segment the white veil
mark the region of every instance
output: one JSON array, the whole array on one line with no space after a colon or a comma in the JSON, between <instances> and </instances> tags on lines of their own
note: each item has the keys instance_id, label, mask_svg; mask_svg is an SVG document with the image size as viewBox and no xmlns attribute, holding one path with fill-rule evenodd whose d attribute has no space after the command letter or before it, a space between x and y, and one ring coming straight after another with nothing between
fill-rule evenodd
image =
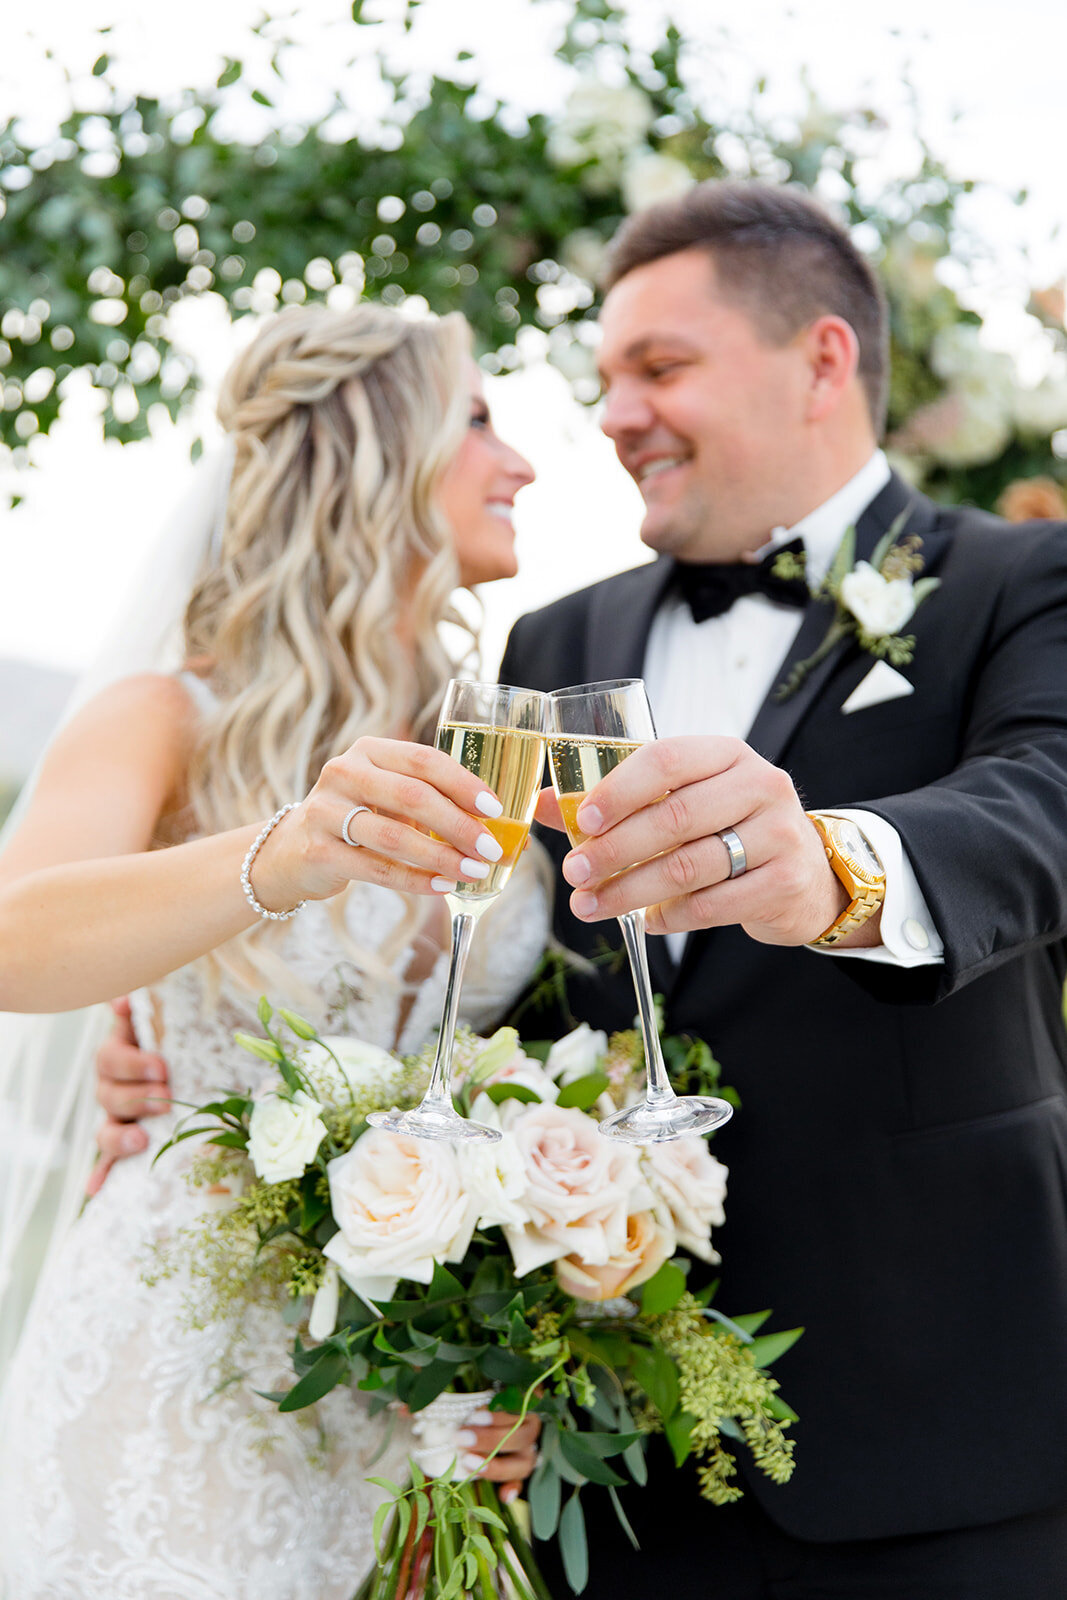
<instances>
[{"instance_id":1,"label":"white veil","mask_svg":"<svg viewBox=\"0 0 1067 1600\"><path fill-rule=\"evenodd\" d=\"M78 1213L93 1155L92 1130L101 1117L93 1096L92 1058L112 1019L108 1007L44 1016L0 1014L0 1373L13 1349L39 1272L52 1242ZM61 721L66 722L86 701L111 682L140 670L175 670L181 663L181 622L192 587L205 560L220 541L232 463L232 448L203 457L191 471L187 492L179 496L131 591L131 596L103 648L76 685ZM26 808L37 776L33 773L0 834L0 850L8 842Z\"/></svg>"}]
</instances>

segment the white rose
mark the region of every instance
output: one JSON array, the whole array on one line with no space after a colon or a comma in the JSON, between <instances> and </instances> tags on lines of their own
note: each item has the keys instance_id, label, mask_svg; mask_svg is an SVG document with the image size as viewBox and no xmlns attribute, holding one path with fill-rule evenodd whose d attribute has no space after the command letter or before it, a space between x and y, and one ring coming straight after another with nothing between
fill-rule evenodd
<instances>
[{"instance_id":1,"label":"white rose","mask_svg":"<svg viewBox=\"0 0 1067 1600\"><path fill-rule=\"evenodd\" d=\"M605 261L607 247L605 241L595 230L581 227L566 237L561 247L560 260L568 270L592 284L597 283Z\"/></svg>"},{"instance_id":2,"label":"white rose","mask_svg":"<svg viewBox=\"0 0 1067 1600\"><path fill-rule=\"evenodd\" d=\"M503 1137L495 1143L473 1145L463 1153L463 1175L465 1187L477 1212L476 1226L483 1228L499 1225L524 1226L529 1219L522 1200L526 1185L526 1171L522 1152L509 1128L520 1102L512 1098L497 1106L485 1095L478 1095L470 1107L472 1120L500 1129Z\"/></svg>"},{"instance_id":3,"label":"white rose","mask_svg":"<svg viewBox=\"0 0 1067 1600\"><path fill-rule=\"evenodd\" d=\"M974 324L955 323L939 330L931 341L929 360L935 374L954 388L966 388L986 394L1009 394L1015 384L1015 366L1012 358L1004 353L989 349L982 341L982 329Z\"/></svg>"},{"instance_id":4,"label":"white rose","mask_svg":"<svg viewBox=\"0 0 1067 1600\"><path fill-rule=\"evenodd\" d=\"M321 1118L322 1105L299 1089L291 1099L275 1096L256 1102L250 1117L248 1153L258 1177L269 1182L279 1182L301 1177L316 1153L327 1130Z\"/></svg>"},{"instance_id":5,"label":"white rose","mask_svg":"<svg viewBox=\"0 0 1067 1600\"><path fill-rule=\"evenodd\" d=\"M324 1102L333 1105L345 1104L350 1089L357 1093L367 1090L380 1091L384 1100L396 1086L404 1071L403 1065L385 1049L356 1038L339 1036L322 1038L321 1042L310 1042L301 1052L302 1066Z\"/></svg>"},{"instance_id":6,"label":"white rose","mask_svg":"<svg viewBox=\"0 0 1067 1600\"><path fill-rule=\"evenodd\" d=\"M506 1226L504 1231L513 1257L516 1275L521 1276L539 1266L572 1254L588 1264L604 1264L626 1247L627 1216L650 1205L651 1195L641 1175L636 1149L601 1138L594 1119L575 1109L548 1104L528 1107L512 1121L512 1130L524 1161L526 1182L521 1201L530 1220L524 1227Z\"/></svg>"},{"instance_id":7,"label":"white rose","mask_svg":"<svg viewBox=\"0 0 1067 1600\"><path fill-rule=\"evenodd\" d=\"M943 464L956 466L979 465L996 459L1008 444L1012 434L1012 421L1007 407L1009 398L980 393L969 387L951 391L947 399L954 410L955 426L933 443L932 452Z\"/></svg>"},{"instance_id":8,"label":"white rose","mask_svg":"<svg viewBox=\"0 0 1067 1600\"><path fill-rule=\"evenodd\" d=\"M916 610L911 578L886 579L866 561L859 561L853 570L845 576L840 585L840 600L857 620L866 634L872 638L896 634Z\"/></svg>"},{"instance_id":9,"label":"white rose","mask_svg":"<svg viewBox=\"0 0 1067 1600\"><path fill-rule=\"evenodd\" d=\"M695 176L685 164L675 158L646 149L631 152L625 161L621 181L621 189L624 203L628 212L636 212L656 203L677 198L688 191L696 182Z\"/></svg>"},{"instance_id":10,"label":"white rose","mask_svg":"<svg viewBox=\"0 0 1067 1600\"><path fill-rule=\"evenodd\" d=\"M550 129L546 147L549 160L561 168L580 166L591 160L604 169L604 178L611 182L617 177L626 154L636 145L644 141L653 120L653 108L647 95L634 85L612 86L590 80L578 85L572 92L561 115Z\"/></svg>"},{"instance_id":11,"label":"white rose","mask_svg":"<svg viewBox=\"0 0 1067 1600\"><path fill-rule=\"evenodd\" d=\"M643 1150L642 1162L647 1180L657 1198L669 1213L680 1244L701 1259L712 1262L720 1259L711 1242L711 1229L725 1222L724 1203L728 1169L711 1154L703 1138L689 1136L653 1145Z\"/></svg>"},{"instance_id":12,"label":"white rose","mask_svg":"<svg viewBox=\"0 0 1067 1600\"><path fill-rule=\"evenodd\" d=\"M584 1021L570 1033L552 1044L545 1065L545 1072L561 1086L593 1072L602 1062L607 1052L608 1042L606 1034L601 1030L592 1030Z\"/></svg>"},{"instance_id":13,"label":"white rose","mask_svg":"<svg viewBox=\"0 0 1067 1600\"><path fill-rule=\"evenodd\" d=\"M459 1262L469 1246L477 1213L461 1179L456 1153L451 1146L372 1129L363 1135L349 1151L327 1164L332 1212L340 1230L325 1247L324 1253L338 1265L342 1278L361 1296L372 1301L391 1298L400 1277L429 1284L435 1261Z\"/></svg>"},{"instance_id":14,"label":"white rose","mask_svg":"<svg viewBox=\"0 0 1067 1600\"><path fill-rule=\"evenodd\" d=\"M1013 410L1015 423L1021 431L1045 438L1067 426L1067 385L1046 380L1036 386L1017 390L1013 398Z\"/></svg>"}]
</instances>

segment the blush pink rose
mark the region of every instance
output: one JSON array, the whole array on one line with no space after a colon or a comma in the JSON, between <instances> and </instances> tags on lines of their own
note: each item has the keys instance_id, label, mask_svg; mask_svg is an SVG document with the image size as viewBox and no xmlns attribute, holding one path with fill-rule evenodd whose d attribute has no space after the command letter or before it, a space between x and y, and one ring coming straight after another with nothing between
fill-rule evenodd
<instances>
[{"instance_id":1,"label":"blush pink rose","mask_svg":"<svg viewBox=\"0 0 1067 1600\"><path fill-rule=\"evenodd\" d=\"M528 1107L510 1125L525 1166L526 1182L520 1201L529 1219L525 1225L504 1227L518 1276L571 1254L586 1264L603 1265L625 1248L628 1215L652 1205L651 1193L643 1180L636 1149L602 1139L592 1118L577 1109L547 1104Z\"/></svg>"},{"instance_id":2,"label":"blush pink rose","mask_svg":"<svg viewBox=\"0 0 1067 1600\"><path fill-rule=\"evenodd\" d=\"M647 1147L642 1153L642 1164L647 1180L661 1206L666 1208L680 1245L705 1261L716 1262L720 1259L711 1242L711 1229L725 1222L724 1203L728 1169L711 1154L702 1138L689 1136Z\"/></svg>"}]
</instances>

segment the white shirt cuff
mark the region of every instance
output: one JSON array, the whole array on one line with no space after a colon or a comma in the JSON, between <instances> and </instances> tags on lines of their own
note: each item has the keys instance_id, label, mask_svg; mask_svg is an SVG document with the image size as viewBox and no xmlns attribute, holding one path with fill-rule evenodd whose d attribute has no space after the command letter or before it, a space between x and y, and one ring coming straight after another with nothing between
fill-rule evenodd
<instances>
[{"instance_id":1,"label":"white shirt cuff","mask_svg":"<svg viewBox=\"0 0 1067 1600\"><path fill-rule=\"evenodd\" d=\"M860 828L880 858L886 873L886 888L880 927L882 943L869 948L809 947L819 953L844 958L858 958L907 968L943 963L943 942L920 889L897 830L882 818L861 809L836 808L829 814L851 820Z\"/></svg>"}]
</instances>

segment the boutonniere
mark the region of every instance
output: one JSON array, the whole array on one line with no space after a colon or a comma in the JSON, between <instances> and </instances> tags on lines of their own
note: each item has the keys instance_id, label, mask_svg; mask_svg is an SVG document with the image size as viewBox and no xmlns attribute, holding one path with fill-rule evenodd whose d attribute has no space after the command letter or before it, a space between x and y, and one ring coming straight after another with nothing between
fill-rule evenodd
<instances>
[{"instance_id":1,"label":"boutonniere","mask_svg":"<svg viewBox=\"0 0 1067 1600\"><path fill-rule=\"evenodd\" d=\"M812 590L812 598L832 600L836 610L826 634L814 653L796 665L775 692L775 699L782 702L795 694L810 673L843 638L854 637L862 649L898 669L914 660L915 635L900 633L924 599L940 586L940 578L919 578L924 565L920 552L922 541L916 534L897 540L909 513L905 511L896 519L872 553L870 561L855 560L856 527L847 528L824 580ZM774 575L789 579L804 578L804 557L784 551L773 564Z\"/></svg>"}]
</instances>

